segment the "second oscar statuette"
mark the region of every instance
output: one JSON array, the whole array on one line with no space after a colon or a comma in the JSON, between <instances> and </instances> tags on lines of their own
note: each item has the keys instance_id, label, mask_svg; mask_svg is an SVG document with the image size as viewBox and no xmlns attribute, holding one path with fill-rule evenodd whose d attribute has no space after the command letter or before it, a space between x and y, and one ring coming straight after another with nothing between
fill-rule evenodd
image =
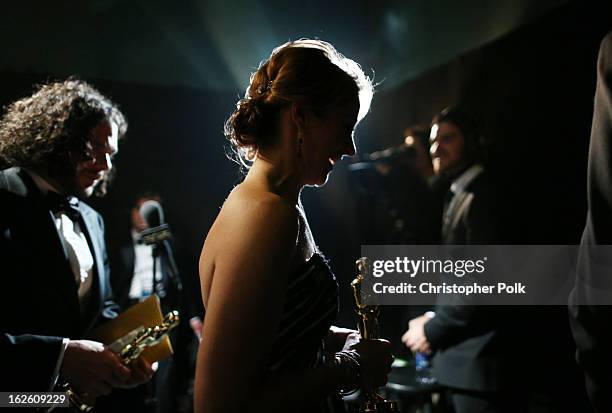
<instances>
[{"instance_id":1,"label":"second oscar statuette","mask_svg":"<svg viewBox=\"0 0 612 413\"><path fill-rule=\"evenodd\" d=\"M368 340L379 339L378 317L379 313L379 309L377 305L368 305L364 303L362 292L362 286L364 281L368 274L368 265L367 258L364 257L357 260L356 263L358 274L351 284L355 306L355 311L357 315L358 329L362 339ZM359 408L359 413L395 413L399 412L397 402L388 400L378 394L376 389L363 389L362 393L363 399Z\"/></svg>"}]
</instances>

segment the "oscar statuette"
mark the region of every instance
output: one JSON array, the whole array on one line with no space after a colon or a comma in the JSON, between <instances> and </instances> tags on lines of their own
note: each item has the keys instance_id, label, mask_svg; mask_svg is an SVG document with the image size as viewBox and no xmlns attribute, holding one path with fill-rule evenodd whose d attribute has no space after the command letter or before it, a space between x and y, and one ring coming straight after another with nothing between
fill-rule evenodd
<instances>
[{"instance_id":1,"label":"oscar statuette","mask_svg":"<svg viewBox=\"0 0 612 413\"><path fill-rule=\"evenodd\" d=\"M174 328L179 325L180 320L178 311L170 311L164 318L161 324L155 325L151 327L140 327L134 330L107 346L119 356L123 364L127 365L131 362L136 360L146 348L157 344ZM70 384L65 382L58 385L54 391L58 391L65 392L69 400L71 409L78 412L88 412L92 410L94 401L85 394L78 394Z\"/></svg>"},{"instance_id":2,"label":"oscar statuette","mask_svg":"<svg viewBox=\"0 0 612 413\"><path fill-rule=\"evenodd\" d=\"M357 315L358 329L362 339L367 340L379 339L378 317L380 308L376 305L365 305L362 294L362 288L363 282L368 273L368 267L367 258L364 257L357 260L356 263L358 274L351 284L355 306L355 311ZM358 411L360 413L395 413L399 412L397 402L386 400L377 393L376 389L362 389L363 400Z\"/></svg>"}]
</instances>

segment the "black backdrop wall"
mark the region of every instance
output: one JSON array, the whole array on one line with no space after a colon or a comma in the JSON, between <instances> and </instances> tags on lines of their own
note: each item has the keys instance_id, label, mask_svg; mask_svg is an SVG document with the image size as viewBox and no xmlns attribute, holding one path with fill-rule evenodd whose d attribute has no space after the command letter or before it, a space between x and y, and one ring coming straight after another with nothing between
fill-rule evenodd
<instances>
[{"instance_id":1,"label":"black backdrop wall","mask_svg":"<svg viewBox=\"0 0 612 413\"><path fill-rule=\"evenodd\" d=\"M375 96L372 112L358 129L356 135L358 149L367 152L400 143L405 126L429 122L434 113L448 104L462 104L479 118L493 149L490 166L500 181L515 230L508 237L508 243L578 243L586 208L585 195L586 161L595 79L595 67L598 42L612 26L612 7L605 2L570 2L570 3L493 43L464 55L403 85ZM121 104L130 122L130 129L116 160L117 178L107 198L91 202L103 214L107 223L107 238L112 250L129 236L128 207L132 197L143 190L155 190L161 194L169 221L179 241L184 275L197 280L197 258L205 236L226 195L239 178L236 165L225 158L223 124L241 92L225 93L179 88L147 86L88 79ZM303 198L315 237L336 271L342 288L342 307L341 324L351 325L353 320L348 299L348 282L354 275L353 264L362 243L367 243L363 229L368 223L368 217L359 216L345 163L338 166L327 186L319 189L305 189ZM33 84L51 77L24 73L2 72L0 78L0 102L4 105L30 92ZM199 294L197 287L192 287L195 297Z\"/></svg>"}]
</instances>

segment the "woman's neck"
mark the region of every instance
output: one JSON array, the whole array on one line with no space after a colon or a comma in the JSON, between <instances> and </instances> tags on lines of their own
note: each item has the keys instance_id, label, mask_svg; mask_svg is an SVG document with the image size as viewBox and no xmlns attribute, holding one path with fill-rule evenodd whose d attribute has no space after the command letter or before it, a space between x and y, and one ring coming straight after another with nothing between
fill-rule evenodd
<instances>
[{"instance_id":1,"label":"woman's neck","mask_svg":"<svg viewBox=\"0 0 612 413\"><path fill-rule=\"evenodd\" d=\"M280 196L297 205L300 193L303 187L301 180L292 165L284 161L280 157L276 159L272 157L262 156L258 154L244 181L253 184L266 186L267 190Z\"/></svg>"},{"instance_id":2,"label":"woman's neck","mask_svg":"<svg viewBox=\"0 0 612 413\"><path fill-rule=\"evenodd\" d=\"M264 185L266 189L280 196L297 205L300 193L304 185L304 175L303 164L297 156L298 150L297 130L289 109L288 107L281 112L277 135L268 140L273 143L259 147L255 160L245 180L257 184Z\"/></svg>"}]
</instances>

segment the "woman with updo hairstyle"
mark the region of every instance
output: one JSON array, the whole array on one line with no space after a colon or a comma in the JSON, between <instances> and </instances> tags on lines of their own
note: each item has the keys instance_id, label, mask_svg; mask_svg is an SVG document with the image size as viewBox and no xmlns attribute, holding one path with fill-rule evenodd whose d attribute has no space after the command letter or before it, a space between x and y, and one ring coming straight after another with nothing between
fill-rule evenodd
<instances>
[{"instance_id":1,"label":"woman with updo hairstyle","mask_svg":"<svg viewBox=\"0 0 612 413\"><path fill-rule=\"evenodd\" d=\"M355 331L331 326L338 312L338 285L323 255L318 251L300 200L300 192L304 186L322 186L336 163L345 155L354 156L353 130L368 111L374 88L358 64L342 55L328 42L302 39L278 46L252 76L245 94L226 123L225 132L240 162L248 171L243 181L232 190L208 234L201 254L199 266L203 300L206 312L198 356L195 387L195 410L199 413L294 412L321 412L344 411L340 394L359 388L374 388L385 384L392 360L389 343L384 340L360 340Z\"/></svg>"}]
</instances>

